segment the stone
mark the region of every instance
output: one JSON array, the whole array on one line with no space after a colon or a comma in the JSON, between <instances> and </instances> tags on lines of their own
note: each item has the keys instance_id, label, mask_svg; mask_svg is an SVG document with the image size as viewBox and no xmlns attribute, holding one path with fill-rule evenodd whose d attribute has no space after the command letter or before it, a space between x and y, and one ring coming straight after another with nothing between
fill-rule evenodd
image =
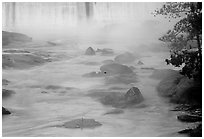
<instances>
[{"instance_id":1,"label":"stone","mask_svg":"<svg viewBox=\"0 0 204 139\"><path fill-rule=\"evenodd\" d=\"M85 53L85 55L95 55L95 52L93 48L91 47L87 48L87 49Z\"/></svg>"},{"instance_id":2,"label":"stone","mask_svg":"<svg viewBox=\"0 0 204 139\"><path fill-rule=\"evenodd\" d=\"M137 64L140 65L144 65L144 63L140 61L139 60Z\"/></svg>"},{"instance_id":3,"label":"stone","mask_svg":"<svg viewBox=\"0 0 204 139\"><path fill-rule=\"evenodd\" d=\"M20 42L31 42L32 40L32 38L20 33L11 32L3 31L2 32L2 43L3 47L5 45L11 44L9 43Z\"/></svg>"},{"instance_id":4,"label":"stone","mask_svg":"<svg viewBox=\"0 0 204 139\"><path fill-rule=\"evenodd\" d=\"M197 126L193 128L189 128L179 131L178 133L182 134L186 134L191 137L202 137L202 124L198 124Z\"/></svg>"},{"instance_id":5,"label":"stone","mask_svg":"<svg viewBox=\"0 0 204 139\"><path fill-rule=\"evenodd\" d=\"M116 63L109 63L111 64L106 64L101 66L100 68L101 72L107 75L122 74L129 74L134 72L128 67L128 66Z\"/></svg>"},{"instance_id":6,"label":"stone","mask_svg":"<svg viewBox=\"0 0 204 139\"><path fill-rule=\"evenodd\" d=\"M93 119L86 119L80 118L82 119L77 119L64 123L62 126L66 128L74 128L72 129L77 128L82 128L80 129L87 128L94 128L102 125L102 124L98 122Z\"/></svg>"},{"instance_id":7,"label":"stone","mask_svg":"<svg viewBox=\"0 0 204 139\"><path fill-rule=\"evenodd\" d=\"M143 101L144 99L140 91L137 87L133 87L129 89L125 95L126 104L127 103L132 103L130 104L135 103L139 103Z\"/></svg>"},{"instance_id":8,"label":"stone","mask_svg":"<svg viewBox=\"0 0 204 139\"><path fill-rule=\"evenodd\" d=\"M12 113L6 109L7 108L2 107L2 115L7 115Z\"/></svg>"},{"instance_id":9,"label":"stone","mask_svg":"<svg viewBox=\"0 0 204 139\"><path fill-rule=\"evenodd\" d=\"M191 115L185 114L186 115L181 115L177 116L177 119L183 122L195 122L202 121L202 117L200 116L195 115Z\"/></svg>"}]
</instances>

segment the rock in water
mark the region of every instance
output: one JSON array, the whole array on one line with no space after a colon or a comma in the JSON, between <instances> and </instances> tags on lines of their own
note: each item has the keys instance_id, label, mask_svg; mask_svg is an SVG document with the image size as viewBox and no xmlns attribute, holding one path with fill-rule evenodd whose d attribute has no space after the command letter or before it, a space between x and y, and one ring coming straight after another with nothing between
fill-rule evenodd
<instances>
[{"instance_id":1,"label":"rock in water","mask_svg":"<svg viewBox=\"0 0 204 139\"><path fill-rule=\"evenodd\" d=\"M129 66L119 64L117 63L113 63L109 64L106 64L100 67L101 72L107 75L122 74L129 74L134 72L128 67Z\"/></svg>"},{"instance_id":2,"label":"rock in water","mask_svg":"<svg viewBox=\"0 0 204 139\"><path fill-rule=\"evenodd\" d=\"M126 53L118 55L119 56L116 56L114 60L115 60L115 62L122 64L130 63L135 61L136 58L135 57L132 53L126 52Z\"/></svg>"},{"instance_id":3,"label":"rock in water","mask_svg":"<svg viewBox=\"0 0 204 139\"><path fill-rule=\"evenodd\" d=\"M11 82L7 80L5 80L7 79L2 79L2 85L7 85Z\"/></svg>"},{"instance_id":4,"label":"rock in water","mask_svg":"<svg viewBox=\"0 0 204 139\"><path fill-rule=\"evenodd\" d=\"M8 45L9 43L18 42L28 42L32 41L32 38L20 33L11 32L3 31L2 32L2 45L5 46L3 45Z\"/></svg>"},{"instance_id":5,"label":"rock in water","mask_svg":"<svg viewBox=\"0 0 204 139\"><path fill-rule=\"evenodd\" d=\"M85 119L81 118L83 119L77 119L64 123L63 127L68 128L93 128L99 126L103 125L102 124L98 122L93 119Z\"/></svg>"},{"instance_id":6,"label":"rock in water","mask_svg":"<svg viewBox=\"0 0 204 139\"><path fill-rule=\"evenodd\" d=\"M12 90L2 89L2 98L5 98L11 96L13 94L14 94L16 93Z\"/></svg>"},{"instance_id":7,"label":"rock in water","mask_svg":"<svg viewBox=\"0 0 204 139\"><path fill-rule=\"evenodd\" d=\"M9 112L6 108L2 107L2 115L6 115L11 114L10 111Z\"/></svg>"},{"instance_id":8,"label":"rock in water","mask_svg":"<svg viewBox=\"0 0 204 139\"><path fill-rule=\"evenodd\" d=\"M139 60L137 64L140 65L144 65L144 63L140 61Z\"/></svg>"},{"instance_id":9,"label":"rock in water","mask_svg":"<svg viewBox=\"0 0 204 139\"><path fill-rule=\"evenodd\" d=\"M104 115L111 114L120 114L125 112L121 109L114 109L112 110L111 110L105 113Z\"/></svg>"},{"instance_id":10,"label":"rock in water","mask_svg":"<svg viewBox=\"0 0 204 139\"><path fill-rule=\"evenodd\" d=\"M93 48L91 47L90 47L86 50L85 55L95 55L95 52Z\"/></svg>"},{"instance_id":11,"label":"rock in water","mask_svg":"<svg viewBox=\"0 0 204 139\"><path fill-rule=\"evenodd\" d=\"M130 104L138 103L142 102L144 99L140 91L137 87L133 87L129 89L125 95L126 104L127 103L132 103Z\"/></svg>"},{"instance_id":12,"label":"rock in water","mask_svg":"<svg viewBox=\"0 0 204 139\"><path fill-rule=\"evenodd\" d=\"M185 114L187 115L181 115L177 116L178 120L182 121L183 122L195 122L202 121L202 117L201 116L193 115L189 115Z\"/></svg>"}]
</instances>

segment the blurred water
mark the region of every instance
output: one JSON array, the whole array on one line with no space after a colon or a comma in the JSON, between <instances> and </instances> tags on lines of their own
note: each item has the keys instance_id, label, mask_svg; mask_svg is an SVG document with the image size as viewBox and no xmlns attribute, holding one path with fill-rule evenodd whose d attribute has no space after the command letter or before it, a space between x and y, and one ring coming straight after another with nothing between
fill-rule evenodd
<instances>
[{"instance_id":1,"label":"blurred water","mask_svg":"<svg viewBox=\"0 0 204 139\"><path fill-rule=\"evenodd\" d=\"M177 121L175 112L168 111L174 106L158 96L155 88L159 81L148 77L152 74L152 70L148 70L140 69L141 67L137 65L137 61L131 64L136 67L136 73L138 76L138 82L134 84L128 85L125 87L137 86L141 91L145 99L144 104L148 107L124 109L124 113L117 115L103 115L112 107L103 105L98 101L88 96L89 90L96 89L107 89L107 87L104 83L104 78L85 78L81 76L84 74L93 71L99 71L102 60L113 59L117 54L117 50L115 55L109 56L103 56L99 55L91 56L79 55L67 60L67 59L49 63L45 65L25 70L3 70L3 78L11 81L10 85L7 88L17 91L11 98L3 100L3 105L7 108L12 111L12 114L7 116L3 116L3 136L180 136L175 132L186 127L186 125ZM103 124L102 126L94 129L68 129L55 126L74 119L83 117L84 118L92 118ZM143 67L165 68L165 63L161 60L162 53L157 53L153 52L148 55L139 57L144 63ZM63 46L57 46L51 49L57 53L59 51L67 51ZM47 90L45 88L50 85L61 86L59 89ZM97 65L86 65L82 62L95 62L100 63ZM65 88L67 87L74 87L70 90ZM40 93L45 90L48 93ZM126 88L124 93L126 93Z\"/></svg>"},{"instance_id":2,"label":"blurred water","mask_svg":"<svg viewBox=\"0 0 204 139\"><path fill-rule=\"evenodd\" d=\"M3 136L179 136L176 132L188 126L176 120L177 112L168 111L173 108L174 104L169 104L166 100L159 97L155 88L159 81L149 78L153 70L141 69L141 67L154 68L171 68L164 63L164 59L169 57L168 49L161 43L157 39L173 25L162 18L154 18L150 13L163 3L3 3L3 30L20 32L32 37L36 42L25 45L26 49L34 51L40 50L58 58L58 61L51 62L44 65L24 70L3 70L3 78L12 82L6 87L17 92L9 98L3 100L3 105L11 111L12 115L3 116L2 124ZM104 78L86 78L82 77L83 74L99 70L103 60L109 60L126 51L132 52L137 58L135 62L127 65L137 68L133 71L136 73L138 82L126 85L114 84L122 88L120 91L125 94L128 88L135 86L139 88L145 99L145 107L138 108L124 109L124 113L116 115L103 115L113 107L103 105L96 99L89 96L90 90L97 89L107 89L108 87ZM68 129L56 126L68 121L82 117L85 118L92 118L102 123L102 126L94 129ZM88 47L99 48L112 48L115 53L110 56L103 56L99 55L91 56L85 56L84 53ZM46 42L48 40L57 45L49 47ZM58 89L45 89L49 86L57 86ZM137 63L140 60L145 64L140 67ZM23 46L13 45L11 47L19 48ZM85 64L91 62L96 64Z\"/></svg>"}]
</instances>

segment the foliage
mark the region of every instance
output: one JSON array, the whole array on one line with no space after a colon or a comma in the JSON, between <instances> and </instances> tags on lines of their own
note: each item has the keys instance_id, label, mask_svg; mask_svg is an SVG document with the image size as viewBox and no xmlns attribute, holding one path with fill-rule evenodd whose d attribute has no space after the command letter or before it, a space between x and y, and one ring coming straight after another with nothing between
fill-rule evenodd
<instances>
[{"instance_id":1,"label":"foliage","mask_svg":"<svg viewBox=\"0 0 204 139\"><path fill-rule=\"evenodd\" d=\"M179 21L174 25L173 29L168 31L166 34L159 38L159 40L168 43L171 50L170 49L171 54L170 59L166 59L167 64L171 64L177 67L184 66L181 70L181 74L188 76L190 78L198 79L202 79L201 75L202 73L202 50L201 46L202 30L202 3L200 2L166 2L162 7L162 8L156 10L155 9L154 16L161 15L165 16L165 18L169 18L169 22L172 19L179 19ZM196 48L189 43L196 42Z\"/></svg>"}]
</instances>

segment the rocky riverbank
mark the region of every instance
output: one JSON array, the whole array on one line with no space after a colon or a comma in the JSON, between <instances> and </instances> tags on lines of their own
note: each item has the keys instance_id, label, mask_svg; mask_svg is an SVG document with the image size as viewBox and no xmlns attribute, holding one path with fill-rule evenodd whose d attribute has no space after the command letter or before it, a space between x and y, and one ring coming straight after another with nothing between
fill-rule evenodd
<instances>
[{"instance_id":1,"label":"rocky riverbank","mask_svg":"<svg viewBox=\"0 0 204 139\"><path fill-rule=\"evenodd\" d=\"M169 98L169 101L178 105L171 111L179 111L184 114L181 114L176 117L179 121L184 122L194 123L194 125L183 130L181 130L177 133L184 134L186 134L192 137L198 137L202 136L202 87L201 83L192 79L190 79L184 76L180 75L178 71L170 70L157 70L153 73L152 77L161 79L161 80L157 87L158 92L160 96ZM161 76L164 75L166 76Z\"/></svg>"}]
</instances>

